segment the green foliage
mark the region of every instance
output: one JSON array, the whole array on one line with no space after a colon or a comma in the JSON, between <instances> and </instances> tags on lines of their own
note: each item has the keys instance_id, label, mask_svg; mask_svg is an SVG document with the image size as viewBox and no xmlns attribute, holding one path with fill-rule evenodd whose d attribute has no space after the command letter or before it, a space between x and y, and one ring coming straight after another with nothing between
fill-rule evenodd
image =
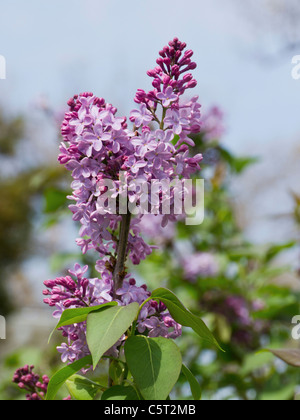
<instances>
[{"instance_id":1,"label":"green foliage","mask_svg":"<svg viewBox=\"0 0 300 420\"><path fill-rule=\"evenodd\" d=\"M16 153L16 148L18 144L24 135L25 127L24 119L20 116L10 118L1 113L0 114L0 154L6 156L12 156Z\"/></svg>"},{"instance_id":2,"label":"green foliage","mask_svg":"<svg viewBox=\"0 0 300 420\"><path fill-rule=\"evenodd\" d=\"M133 401L141 399L138 394L135 388L131 386L122 386L118 385L110 388L105 391L102 395L102 400L116 400L120 401L125 400Z\"/></svg>"},{"instance_id":3,"label":"green foliage","mask_svg":"<svg viewBox=\"0 0 300 420\"><path fill-rule=\"evenodd\" d=\"M210 343L217 346L221 350L222 350L218 343L210 331L202 320L197 316L196 316L189 311L184 306L174 294L170 291L166 289L161 288L156 290L152 293L152 298L157 299L165 304L174 320L180 324L180 325L192 328L201 338Z\"/></svg>"},{"instance_id":4,"label":"green foliage","mask_svg":"<svg viewBox=\"0 0 300 420\"><path fill-rule=\"evenodd\" d=\"M93 358L93 368L95 369L99 361L105 352L109 350L122 336L130 327L137 316L139 309L139 305L135 302L126 306L118 306L90 313L87 319L87 342Z\"/></svg>"},{"instance_id":5,"label":"green foliage","mask_svg":"<svg viewBox=\"0 0 300 420\"><path fill-rule=\"evenodd\" d=\"M176 344L171 340L162 337L154 338L149 338L142 336L131 337L126 341L125 348L125 355L128 365L136 384L144 399L149 400L163 400L167 399L169 394L177 382L182 368L182 360L180 351Z\"/></svg>"},{"instance_id":6,"label":"green foliage","mask_svg":"<svg viewBox=\"0 0 300 420\"><path fill-rule=\"evenodd\" d=\"M197 380L190 370L183 364L182 367L182 372L186 378L190 385L191 390L194 400L201 400L202 391L200 386Z\"/></svg>"},{"instance_id":7,"label":"green foliage","mask_svg":"<svg viewBox=\"0 0 300 420\"><path fill-rule=\"evenodd\" d=\"M87 320L88 315L93 312L100 312L108 307L117 306L117 302L110 302L108 303L96 306L89 307L85 307L73 309L66 309L63 313L56 327L56 329L58 329L64 326L81 323Z\"/></svg>"},{"instance_id":8,"label":"green foliage","mask_svg":"<svg viewBox=\"0 0 300 420\"><path fill-rule=\"evenodd\" d=\"M71 397L76 400L94 400L99 392L104 389L100 385L82 376L75 374L66 380L66 384L69 391Z\"/></svg>"},{"instance_id":9,"label":"green foliage","mask_svg":"<svg viewBox=\"0 0 300 420\"><path fill-rule=\"evenodd\" d=\"M44 194L45 200L45 210L44 208L45 213L54 213L66 206L66 198L69 192L61 189L55 188L52 187L45 190Z\"/></svg>"},{"instance_id":10,"label":"green foliage","mask_svg":"<svg viewBox=\"0 0 300 420\"><path fill-rule=\"evenodd\" d=\"M56 373L50 380L48 387L48 391L46 396L46 400L54 400L56 396L58 391L65 382L74 375L80 370L87 366L91 365L92 361L91 355L86 357L75 362L63 368Z\"/></svg>"},{"instance_id":11,"label":"green foliage","mask_svg":"<svg viewBox=\"0 0 300 420\"><path fill-rule=\"evenodd\" d=\"M118 306L114 303L88 308L68 309L64 311L56 328L76 323L87 322L87 342L91 355L79 360L55 373L50 381L46 400L53 400L61 387L66 384L73 399L82 400L89 400L98 398L99 392L103 392L102 399L133 399L160 400L167 399L170 393L176 384L182 371L191 386L191 391L194 399L201 399L201 387L189 369L182 365L182 358L180 350L173 340L161 337L151 338L141 335L135 336L136 322L143 305L133 303L126 306ZM174 294L165 289L157 289L149 300L153 298L165 303L175 318L193 328L198 334L216 345L214 338L200 318L193 315L186 309ZM109 376L114 386L107 389L97 382L77 375L78 371L88 365L92 365L95 371L101 358L110 359ZM108 356L104 356L107 351L120 340L126 332L129 336L124 344L125 360L118 359ZM128 374L132 375L133 383L128 384Z\"/></svg>"}]
</instances>

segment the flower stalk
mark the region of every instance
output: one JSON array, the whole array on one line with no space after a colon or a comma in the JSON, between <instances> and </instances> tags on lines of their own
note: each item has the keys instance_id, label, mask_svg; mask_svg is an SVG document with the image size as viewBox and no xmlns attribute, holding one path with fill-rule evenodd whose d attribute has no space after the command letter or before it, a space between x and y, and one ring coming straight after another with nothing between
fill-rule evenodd
<instances>
[{"instance_id":1,"label":"flower stalk","mask_svg":"<svg viewBox=\"0 0 300 420\"><path fill-rule=\"evenodd\" d=\"M120 233L117 251L117 257L115 266L113 274L114 292L115 299L117 295L117 290L121 288L123 284L123 282L125 275L125 264L127 253L128 236L129 234L131 218L131 214L129 213L122 215L122 219L120 229Z\"/></svg>"}]
</instances>

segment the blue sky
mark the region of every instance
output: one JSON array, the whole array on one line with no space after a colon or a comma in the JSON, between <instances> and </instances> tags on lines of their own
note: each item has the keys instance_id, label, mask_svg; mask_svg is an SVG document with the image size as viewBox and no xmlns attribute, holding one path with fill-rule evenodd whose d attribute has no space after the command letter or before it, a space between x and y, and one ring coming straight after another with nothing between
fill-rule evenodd
<instances>
[{"instance_id":1,"label":"blue sky","mask_svg":"<svg viewBox=\"0 0 300 420\"><path fill-rule=\"evenodd\" d=\"M169 0L159 1L131 0L126 2L118 0L53 0L47 3L36 0L11 0L1 7L0 22L0 53L7 59L7 81L0 81L1 102L14 112L20 110L31 113L31 103L41 94L47 95L54 106L60 107L75 93L88 90L104 98L118 107L120 114L127 114L133 106L133 98L137 88L150 88L150 80L146 75L146 70L155 66L155 61L159 49L175 36L188 43L189 48L194 50L198 67L194 74L199 82L195 92L199 95L204 108L212 104L218 104L225 110L228 133L225 140L229 147L240 153L283 139L286 145L300 130L299 108L300 102L300 82L291 78L291 57L287 56L273 63L262 64L254 55L265 41L261 31L251 31L245 20L245 15L240 14L232 0Z\"/></svg>"}]
</instances>

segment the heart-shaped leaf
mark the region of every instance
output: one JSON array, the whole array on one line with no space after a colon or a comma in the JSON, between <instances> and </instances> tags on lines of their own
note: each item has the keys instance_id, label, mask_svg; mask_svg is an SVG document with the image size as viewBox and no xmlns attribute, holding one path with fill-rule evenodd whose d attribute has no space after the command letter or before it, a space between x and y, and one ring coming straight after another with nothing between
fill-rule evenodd
<instances>
[{"instance_id":1,"label":"heart-shaped leaf","mask_svg":"<svg viewBox=\"0 0 300 420\"><path fill-rule=\"evenodd\" d=\"M156 338L149 338L142 336L135 336L128 339L125 344L125 354L129 369L140 392L146 400L166 400L170 392L179 379L182 366L182 359L180 351L176 344L172 340L160 337Z\"/></svg>"},{"instance_id":2,"label":"heart-shaped leaf","mask_svg":"<svg viewBox=\"0 0 300 420\"><path fill-rule=\"evenodd\" d=\"M90 313L87 318L87 341L93 360L93 367L95 369L99 361L105 352L107 352L122 336L129 328L137 316L139 309L139 304L135 302L125 306L118 306L109 308L103 311Z\"/></svg>"}]
</instances>

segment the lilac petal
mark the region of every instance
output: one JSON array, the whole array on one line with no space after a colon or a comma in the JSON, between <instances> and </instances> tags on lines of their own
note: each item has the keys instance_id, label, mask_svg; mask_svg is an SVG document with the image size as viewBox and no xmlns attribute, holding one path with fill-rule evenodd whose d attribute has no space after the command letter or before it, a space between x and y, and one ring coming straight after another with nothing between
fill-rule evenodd
<instances>
[{"instance_id":1,"label":"lilac petal","mask_svg":"<svg viewBox=\"0 0 300 420\"><path fill-rule=\"evenodd\" d=\"M101 140L97 140L94 144L94 149L98 152L100 152L102 150L103 146L103 144Z\"/></svg>"}]
</instances>

